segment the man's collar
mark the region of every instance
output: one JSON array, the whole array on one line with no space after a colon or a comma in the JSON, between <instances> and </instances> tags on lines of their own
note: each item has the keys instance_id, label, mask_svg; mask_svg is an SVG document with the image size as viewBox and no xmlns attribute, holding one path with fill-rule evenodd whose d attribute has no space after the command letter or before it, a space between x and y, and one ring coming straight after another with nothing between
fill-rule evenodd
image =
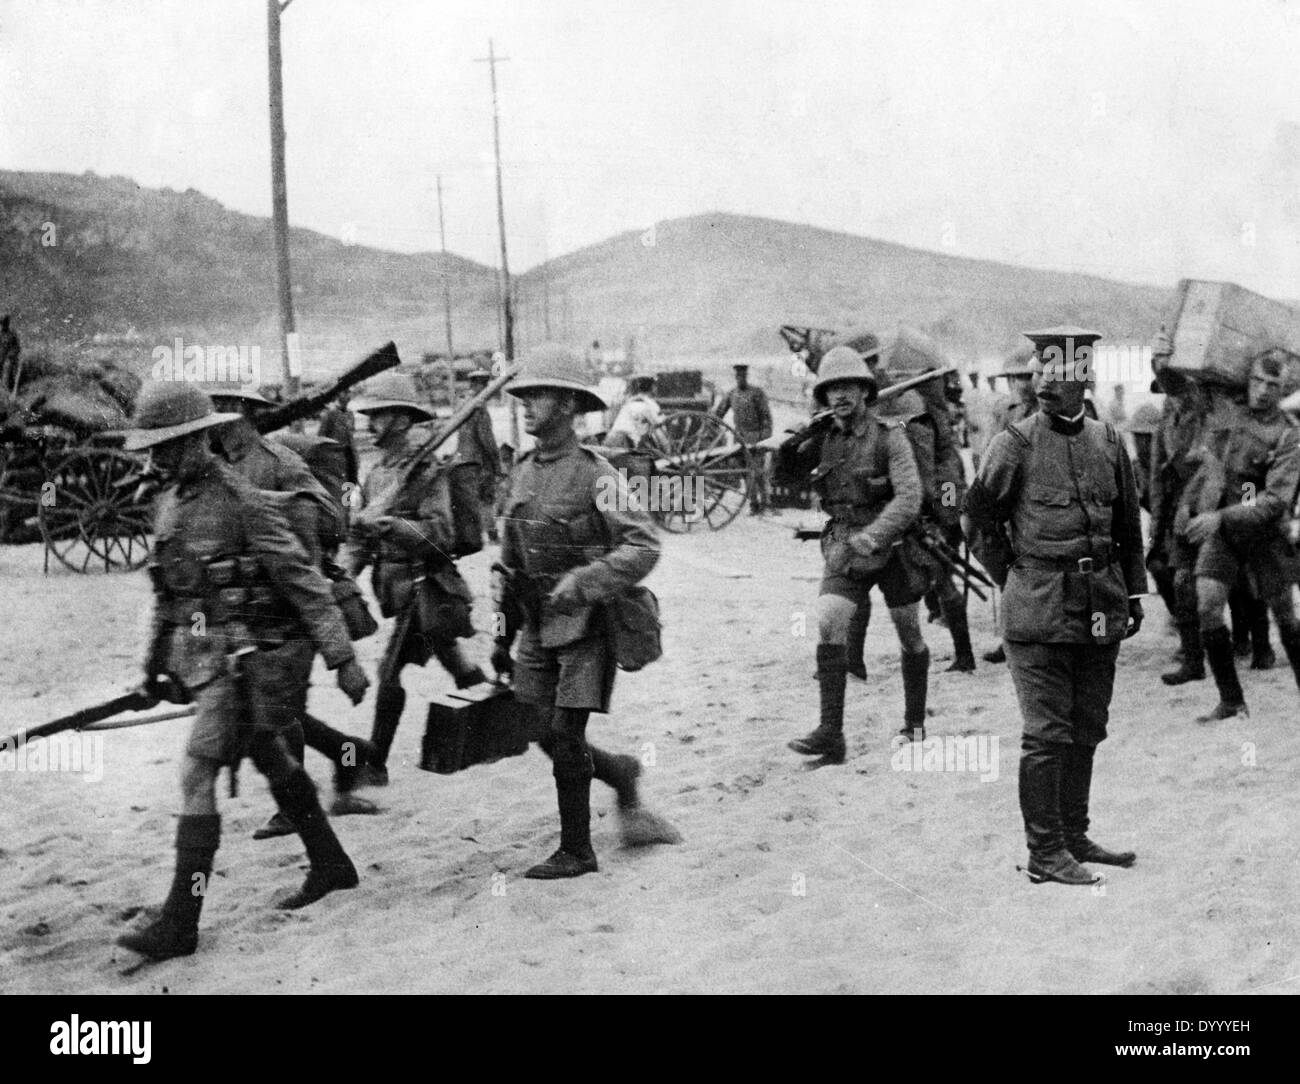
<instances>
[{"instance_id":1,"label":"man's collar","mask_svg":"<svg viewBox=\"0 0 1300 1084\"><path fill-rule=\"evenodd\" d=\"M535 447L533 458L540 462L549 462L559 459L568 454L578 447L578 441L576 433L571 429L565 438L556 446L545 449L539 445Z\"/></svg>"},{"instance_id":2,"label":"man's collar","mask_svg":"<svg viewBox=\"0 0 1300 1084\"><path fill-rule=\"evenodd\" d=\"M1083 428L1087 410L1081 408L1077 415L1068 418L1055 414L1048 414L1048 422L1054 431L1068 436L1077 435Z\"/></svg>"}]
</instances>

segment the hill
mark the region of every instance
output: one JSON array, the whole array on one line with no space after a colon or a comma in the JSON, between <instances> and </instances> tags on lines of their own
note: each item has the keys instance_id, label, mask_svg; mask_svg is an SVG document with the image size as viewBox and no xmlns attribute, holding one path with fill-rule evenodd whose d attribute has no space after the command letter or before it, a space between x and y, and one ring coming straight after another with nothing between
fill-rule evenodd
<instances>
[{"instance_id":1,"label":"hill","mask_svg":"<svg viewBox=\"0 0 1300 1084\"><path fill-rule=\"evenodd\" d=\"M124 177L0 171L0 308L13 314L24 341L66 343L108 338L148 354L152 347L181 335L198 342L260 345L264 360L277 364L280 352L272 238L269 220L235 212L194 190L146 189ZM492 346L496 341L495 270L455 255L394 253L346 243L309 230L294 228L290 248L297 320L309 369L335 369L391 337L410 354L443 342L442 269L451 273L455 323L466 346Z\"/></svg>"},{"instance_id":2,"label":"hill","mask_svg":"<svg viewBox=\"0 0 1300 1084\"><path fill-rule=\"evenodd\" d=\"M1044 271L951 256L794 223L717 212L660 223L650 232L628 232L548 262L522 276L523 311L534 314L544 288L550 294L553 319L559 310L575 341L619 341L634 333L643 355L779 353L778 325L789 323L835 328L864 324L885 328L901 321L925 331L960 358L1000 352L1020 344L1020 329L1064 322L1099 328L1109 340L1147 338L1157 330L1173 291L1082 275Z\"/></svg>"}]
</instances>

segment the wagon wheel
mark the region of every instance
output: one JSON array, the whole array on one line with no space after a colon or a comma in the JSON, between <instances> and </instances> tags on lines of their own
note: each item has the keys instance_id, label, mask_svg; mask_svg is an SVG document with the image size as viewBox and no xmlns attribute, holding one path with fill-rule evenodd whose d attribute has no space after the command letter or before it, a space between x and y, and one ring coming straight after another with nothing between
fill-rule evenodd
<instances>
[{"instance_id":1,"label":"wagon wheel","mask_svg":"<svg viewBox=\"0 0 1300 1084\"><path fill-rule=\"evenodd\" d=\"M703 411L681 411L670 414L643 439L642 448L654 455L650 494L651 513L664 529L679 534L706 524L710 530L719 530L734 520L746 504L752 483L752 465L749 450L739 441L734 431L719 419Z\"/></svg>"},{"instance_id":2,"label":"wagon wheel","mask_svg":"<svg viewBox=\"0 0 1300 1084\"><path fill-rule=\"evenodd\" d=\"M47 552L74 572L127 571L141 567L149 556L150 505L152 493L142 477L141 460L114 448L75 448L51 460L39 504L39 521Z\"/></svg>"}]
</instances>

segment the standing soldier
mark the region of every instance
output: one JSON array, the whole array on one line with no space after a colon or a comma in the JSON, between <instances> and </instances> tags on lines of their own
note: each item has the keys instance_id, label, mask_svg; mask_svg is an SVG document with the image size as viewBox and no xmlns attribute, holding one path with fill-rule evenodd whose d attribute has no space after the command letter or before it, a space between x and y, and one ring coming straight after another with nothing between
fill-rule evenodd
<instances>
[{"instance_id":1,"label":"standing soldier","mask_svg":"<svg viewBox=\"0 0 1300 1084\"><path fill-rule=\"evenodd\" d=\"M486 528L489 542L498 542L496 507L498 484L503 480L500 453L486 406L480 406L474 410L469 419L458 432L457 460L477 466L477 489L481 519ZM472 396L480 394L491 379L491 371L477 368L468 375Z\"/></svg>"},{"instance_id":2,"label":"standing soldier","mask_svg":"<svg viewBox=\"0 0 1300 1084\"><path fill-rule=\"evenodd\" d=\"M420 403L414 384L406 374L390 373L373 380L366 398L359 398L355 409L369 417L381 458L368 474L360 491L360 510L352 516L348 543L341 562L354 578L371 564L374 591L382 616L397 618L381 662L371 743L376 753L363 772L363 780L379 787L388 784L387 760L407 698L399 677L404 665L424 666L432 654L462 689L488 680L482 670L466 660L456 640L475 635L470 619L472 592L455 567L456 540L448 471L430 462L407 478L414 452L408 438L413 425L434 419L432 413Z\"/></svg>"},{"instance_id":3,"label":"standing soldier","mask_svg":"<svg viewBox=\"0 0 1300 1084\"><path fill-rule=\"evenodd\" d=\"M1199 547L1195 567L1196 594L1202 642L1220 697L1217 707L1197 721L1216 721L1248 713L1236 669L1232 636L1224 621L1229 592L1244 569L1253 577L1258 597L1266 602L1276 619L1282 643L1300 686L1300 630L1292 603L1292 554L1281 532L1300 483L1300 451L1296 423L1279 409L1284 371L1284 354L1270 349L1252 361L1247 392L1247 409L1208 418L1203 432L1201 473L1216 476L1208 487L1218 499L1189 522L1186 532L1188 542Z\"/></svg>"},{"instance_id":4,"label":"standing soldier","mask_svg":"<svg viewBox=\"0 0 1300 1084\"><path fill-rule=\"evenodd\" d=\"M1005 649L1024 721L1018 788L1029 850L1028 874L1035 883L1051 880L1080 886L1100 879L1080 865L1084 861L1128 867L1137 857L1131 852L1113 853L1087 839L1090 787L1096 746L1105 738L1119 643L1139 629L1143 615L1139 599L1145 590L1140 513L1130 459L1115 427L1086 417L1083 398L1092 345L1100 334L1068 326L1024 333L1035 343L1039 412L995 435L966 502L972 548L1003 591Z\"/></svg>"},{"instance_id":5,"label":"standing soldier","mask_svg":"<svg viewBox=\"0 0 1300 1084\"><path fill-rule=\"evenodd\" d=\"M819 594L819 642L816 654L820 701L820 724L806 736L789 742L791 750L841 764L846 755L843 722L847 668L845 642L853 616L874 585L879 585L900 640L905 709L903 736L924 738L929 656L920 628L917 603L929 585L929 570L917 564L907 534L919 518L923 491L914 455L901 423L880 421L872 409L878 386L862 357L852 347L838 346L827 352L819 367L813 395L819 405L830 408L829 420L792 437L782 448L783 470L812 469L813 484L830 518L821 536L825 566Z\"/></svg>"},{"instance_id":6,"label":"standing soldier","mask_svg":"<svg viewBox=\"0 0 1300 1084\"><path fill-rule=\"evenodd\" d=\"M750 514L759 514L766 509L769 498L768 472L768 454L766 450L754 446L772 435L772 418L767 397L763 390L748 383L748 364L734 364L735 387L723 395L713 409L714 416L722 419L730 410L734 428L741 443L747 446L757 461L755 472L755 491L750 502Z\"/></svg>"},{"instance_id":7,"label":"standing soldier","mask_svg":"<svg viewBox=\"0 0 1300 1084\"><path fill-rule=\"evenodd\" d=\"M355 419L348 407L351 395L350 390L344 390L336 398L333 404L321 413L317 434L321 438L332 440L340 445L344 462L344 481L353 485L359 481L358 461L354 441Z\"/></svg>"},{"instance_id":8,"label":"standing soldier","mask_svg":"<svg viewBox=\"0 0 1300 1084\"><path fill-rule=\"evenodd\" d=\"M590 838L590 783L595 777L616 790L624 844L675 843L681 838L672 826L640 807L637 782L641 764L632 756L612 755L586 742L589 713L609 711L616 665L605 606L644 578L657 563L660 548L651 519L630 495L625 479L599 455L579 445L573 425L577 414L605 409L606 404L588 384L579 359L563 347L545 343L529 353L523 374L510 386L509 393L523 400L524 430L536 438L536 447L518 460L512 473L503 524L502 560L495 568L495 594L506 625L498 632L491 662L500 675L513 673L515 695L542 712L540 746L552 760L561 825L560 847L546 860L526 871L526 878L549 879L573 877L598 870ZM520 635L515 659L509 649L517 631Z\"/></svg>"},{"instance_id":9,"label":"standing soldier","mask_svg":"<svg viewBox=\"0 0 1300 1084\"><path fill-rule=\"evenodd\" d=\"M319 651L354 705L362 700L368 681L357 663L330 589L272 500L211 454L207 429L237 417L214 412L211 400L192 384L151 382L141 396L126 449L150 449L152 465L166 482L155 509L155 545L150 562L156 600L142 691L156 699L195 703L197 716L185 753L182 775L183 812L177 828L175 876L160 917L145 929L119 938L121 945L156 960L194 953L198 922L220 835L215 783L222 765L236 766L245 754L267 778L278 805L305 843L311 866L302 888L279 904L282 909L300 909L334 890L356 887L358 877L319 804L315 787L283 736L301 718L314 652Z\"/></svg>"},{"instance_id":10,"label":"standing soldier","mask_svg":"<svg viewBox=\"0 0 1300 1084\"><path fill-rule=\"evenodd\" d=\"M334 583L344 576L332 560L340 540L342 508L311 471L299 454L280 442L268 440L259 433L252 420L259 411L274 405L248 386L236 381L205 385L217 411L238 416L233 421L212 430L211 445L221 458L256 489L282 495L284 514L314 565ZM376 814L379 807L353 793L362 763L374 752L368 743L337 730L304 710L298 727L287 729L284 737L296 759L303 761L306 746L324 754L333 763L336 796L330 810L332 815ZM279 811L252 836L258 840L293 834L296 829ZM305 704L307 692L304 688L302 698Z\"/></svg>"}]
</instances>

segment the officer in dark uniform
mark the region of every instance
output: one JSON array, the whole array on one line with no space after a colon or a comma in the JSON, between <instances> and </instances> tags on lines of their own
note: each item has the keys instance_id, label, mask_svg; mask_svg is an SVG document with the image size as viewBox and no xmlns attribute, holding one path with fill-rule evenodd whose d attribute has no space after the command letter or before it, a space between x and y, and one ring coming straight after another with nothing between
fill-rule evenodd
<instances>
[{"instance_id":1,"label":"officer in dark uniform","mask_svg":"<svg viewBox=\"0 0 1300 1084\"><path fill-rule=\"evenodd\" d=\"M640 806L637 784L641 764L633 757L612 755L586 742L589 713L609 711L616 665L603 605L643 579L657 563L660 548L651 517L630 494L625 480L604 458L578 444L573 422L578 414L606 409L606 404L588 384L580 358L564 347L545 343L528 354L523 372L509 388L511 394L523 400L524 430L535 437L536 447L515 463L506 499L500 563L494 567L494 591L503 623L491 659L499 674L513 674L516 697L542 712L540 746L552 760L561 824L560 847L524 876L538 879L568 878L596 871L597 861L590 839L590 783L594 777L616 790L623 842L630 845L679 842L680 836L672 826ZM520 640L513 661L509 650L517 632Z\"/></svg>"},{"instance_id":2,"label":"officer in dark uniform","mask_svg":"<svg viewBox=\"0 0 1300 1084\"><path fill-rule=\"evenodd\" d=\"M1196 515L1187 526L1187 540L1200 547L1195 564L1196 591L1202 643L1220 695L1219 705L1198 721L1211 721L1248 714L1236 670L1233 641L1224 619L1229 591L1245 568L1249 573L1258 597L1266 601L1276 620L1283 646L1300 685L1300 630L1293 607L1294 557L1281 529L1300 485L1300 431L1293 420L1279 409L1284 373L1284 357L1277 351L1266 351L1251 363L1246 410L1207 419L1201 450L1201 472L1215 476L1212 486L1218 498L1216 509Z\"/></svg>"},{"instance_id":3,"label":"officer in dark uniform","mask_svg":"<svg viewBox=\"0 0 1300 1084\"><path fill-rule=\"evenodd\" d=\"M334 441L339 445L343 464L344 481L354 485L359 481L358 461L354 441L355 419L348 407L351 393L347 389L336 396L334 403L320 414L317 436Z\"/></svg>"},{"instance_id":4,"label":"officer in dark uniform","mask_svg":"<svg viewBox=\"0 0 1300 1084\"><path fill-rule=\"evenodd\" d=\"M495 437L490 416L484 405L474 411L470 418L458 432L457 459L461 462L474 464L477 468L477 492L482 520L485 525L489 542L498 542L496 507L498 485L503 480L500 453ZM481 393L491 379L489 370L479 369L471 372L468 377L473 396Z\"/></svg>"},{"instance_id":5,"label":"officer in dark uniform","mask_svg":"<svg viewBox=\"0 0 1300 1084\"><path fill-rule=\"evenodd\" d=\"M218 771L248 755L269 781L273 796L304 842L311 865L303 887L278 905L298 909L334 890L354 887L359 879L320 806L313 783L283 738L304 712L307 680L317 650L354 704L360 702L369 683L356 661L329 585L311 561L271 496L254 488L210 452L207 429L238 417L214 412L210 398L191 384L152 382L142 392L126 449L150 449L153 466L167 481L155 507L155 545L150 563L157 598L142 690L152 698L195 702L197 716L186 750L182 775L183 807L176 838L177 856L174 880L160 917L145 929L119 938L120 945L155 959L191 954L196 948L199 917L221 831L215 793Z\"/></svg>"},{"instance_id":6,"label":"officer in dark uniform","mask_svg":"<svg viewBox=\"0 0 1300 1084\"><path fill-rule=\"evenodd\" d=\"M751 514L760 514L766 509L769 498L769 467L767 450L756 445L772 436L772 418L766 392L748 382L749 365L741 363L733 366L735 386L723 395L712 411L720 419L730 411L734 428L741 443L749 447L756 464L754 470L755 488L749 503Z\"/></svg>"},{"instance_id":7,"label":"officer in dark uniform","mask_svg":"<svg viewBox=\"0 0 1300 1084\"><path fill-rule=\"evenodd\" d=\"M1087 418L1082 399L1097 333L1065 327L1025 333L1035 343L1039 412L994 436L966 502L971 548L1003 590L1005 649L1024 720L1019 789L1030 855L1028 871L1031 880L1090 885L1099 879L1080 862L1131 866L1136 855L1108 851L1087 838L1090 786L1096 745L1104 740L1120 641L1136 632L1142 621L1141 595L1146 591L1139 505L1129 456L1114 426Z\"/></svg>"},{"instance_id":8,"label":"officer in dark uniform","mask_svg":"<svg viewBox=\"0 0 1300 1084\"><path fill-rule=\"evenodd\" d=\"M355 410L370 417L381 457L364 480L341 562L354 578L371 564L373 589L383 616L397 619L379 668L374 722L371 741L376 753L363 770L363 782L379 786L388 784L387 760L407 698L399 676L406 665L424 666L433 655L462 689L488 680L482 669L466 660L457 641L476 634L470 619L473 594L455 566L456 533L452 510L449 471L431 462L407 477L414 453L409 438L411 427L434 417L421 403L413 382L403 373L389 373L371 382L366 398L358 398Z\"/></svg>"},{"instance_id":9,"label":"officer in dark uniform","mask_svg":"<svg viewBox=\"0 0 1300 1084\"><path fill-rule=\"evenodd\" d=\"M258 411L274 406L254 389L238 381L204 385L217 411L240 415L236 420L212 430L212 448L240 475L258 489L282 495L284 513L315 566L329 578L337 599L339 583L347 578L333 560L340 541L342 509L297 453L281 442L269 440L260 434L252 421ZM286 730L285 738L296 759L303 761L305 747L314 748L333 763L336 797L329 811L334 816L378 813L377 805L353 793L361 768L374 751L370 743L339 731L305 710L301 716L301 726ZM278 811L252 835L258 840L294 834L294 826Z\"/></svg>"},{"instance_id":10,"label":"officer in dark uniform","mask_svg":"<svg viewBox=\"0 0 1300 1084\"><path fill-rule=\"evenodd\" d=\"M900 639L905 708L902 735L923 738L930 655L921 632L917 604L931 582L927 568L917 567L914 542L908 535L921 511L922 488L915 458L901 423L880 421L871 408L877 393L876 382L862 357L851 347L837 345L822 358L813 392L818 405L830 408L829 418L792 437L780 449L783 473L816 467L810 472L823 509L831 516L821 537L825 566L819 596L819 642L816 655L820 700L820 723L811 733L788 744L800 754L822 757L827 763L842 763L846 755L843 721L847 668L845 642L853 615L873 587L879 585Z\"/></svg>"}]
</instances>

